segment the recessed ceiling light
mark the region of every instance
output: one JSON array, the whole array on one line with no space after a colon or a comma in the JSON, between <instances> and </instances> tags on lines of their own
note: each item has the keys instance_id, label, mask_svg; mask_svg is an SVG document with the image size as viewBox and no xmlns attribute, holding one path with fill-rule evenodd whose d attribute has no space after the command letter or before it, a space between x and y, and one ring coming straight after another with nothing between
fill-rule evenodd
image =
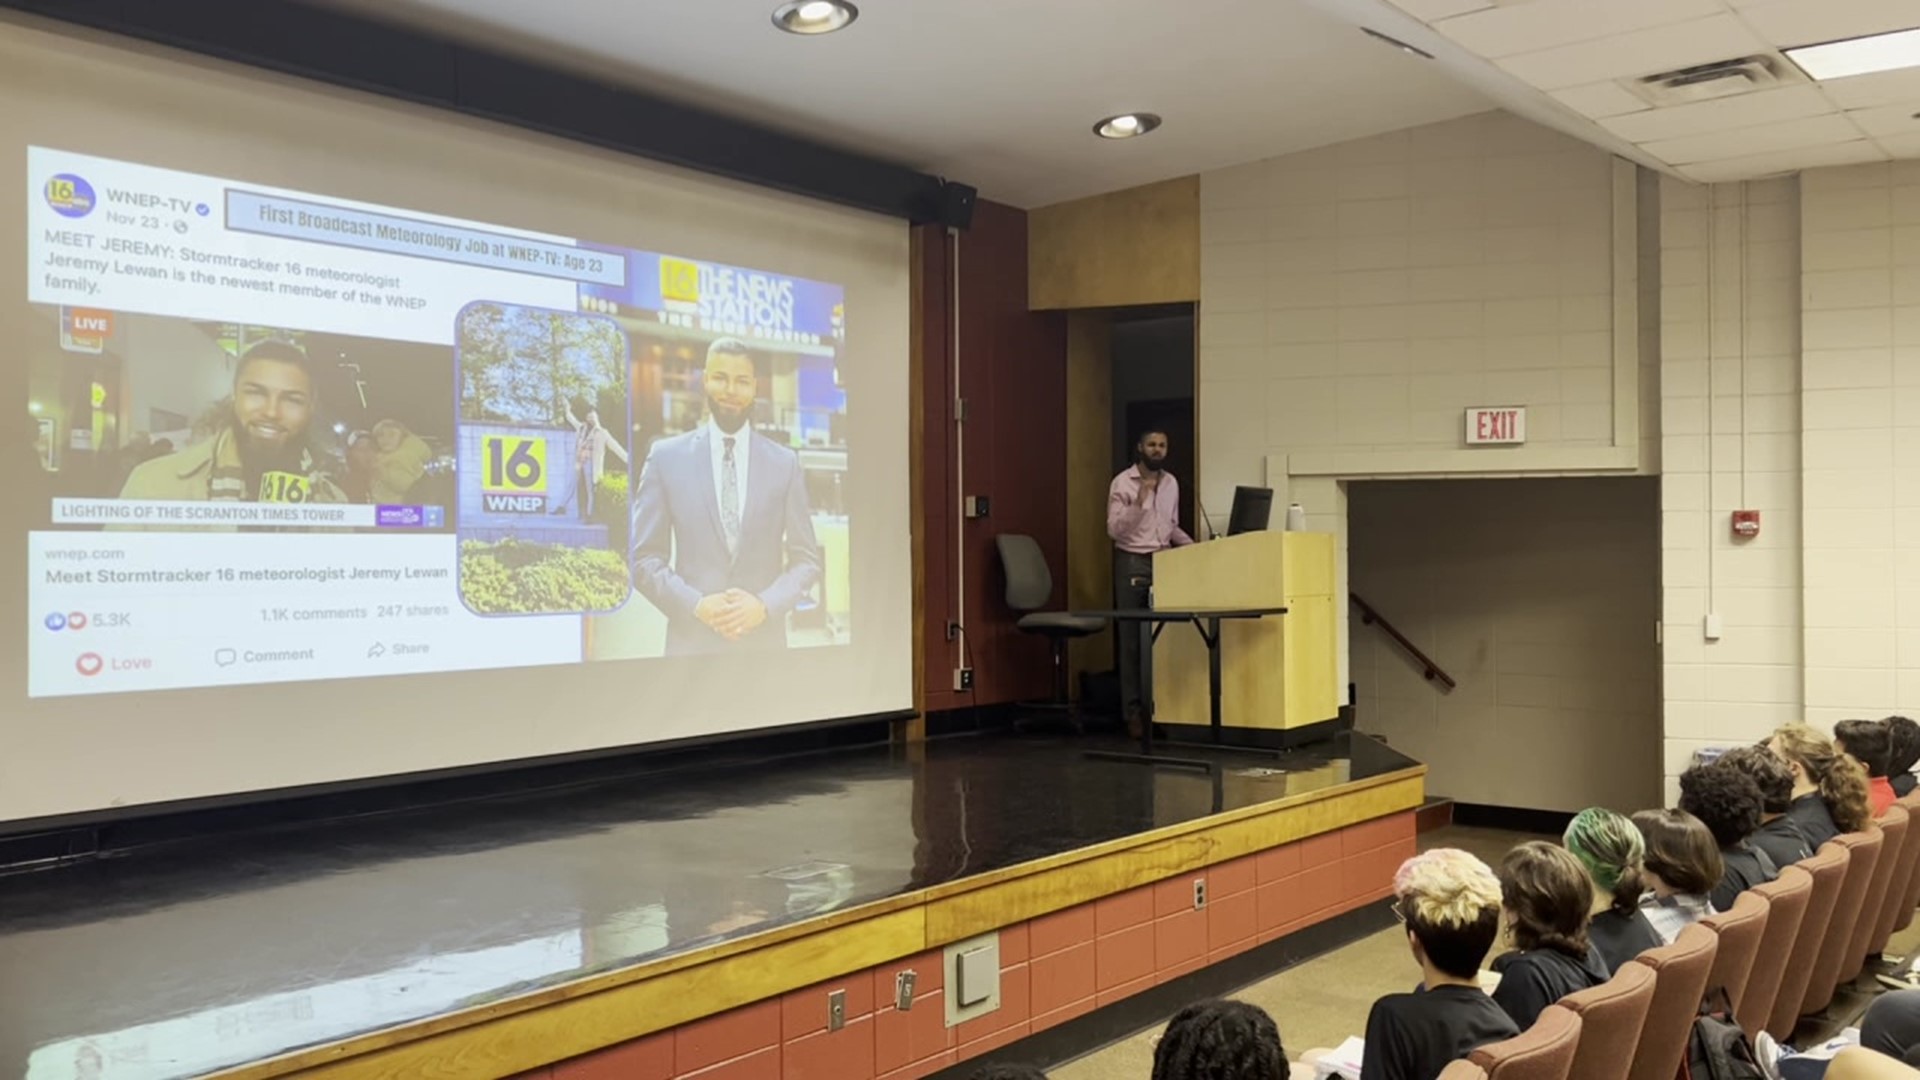
<instances>
[{"instance_id":1,"label":"recessed ceiling light","mask_svg":"<svg viewBox=\"0 0 1920 1080\"><path fill-rule=\"evenodd\" d=\"M1093 125L1093 131L1103 138L1118 140L1132 138L1151 132L1162 124L1162 117L1151 113L1125 113L1104 119Z\"/></svg>"},{"instance_id":2,"label":"recessed ceiling light","mask_svg":"<svg viewBox=\"0 0 1920 1080\"><path fill-rule=\"evenodd\" d=\"M846 0L790 0L773 10L772 21L777 27L787 32L802 35L820 35L843 29L858 17L858 7Z\"/></svg>"},{"instance_id":3,"label":"recessed ceiling light","mask_svg":"<svg viewBox=\"0 0 1920 1080\"><path fill-rule=\"evenodd\" d=\"M1920 28L1783 50L1785 55L1817 82L1920 66Z\"/></svg>"},{"instance_id":4,"label":"recessed ceiling light","mask_svg":"<svg viewBox=\"0 0 1920 1080\"><path fill-rule=\"evenodd\" d=\"M1412 56L1428 60L1436 59L1431 53L1385 34L1370 28L1362 27L1362 31L1369 36Z\"/></svg>"}]
</instances>

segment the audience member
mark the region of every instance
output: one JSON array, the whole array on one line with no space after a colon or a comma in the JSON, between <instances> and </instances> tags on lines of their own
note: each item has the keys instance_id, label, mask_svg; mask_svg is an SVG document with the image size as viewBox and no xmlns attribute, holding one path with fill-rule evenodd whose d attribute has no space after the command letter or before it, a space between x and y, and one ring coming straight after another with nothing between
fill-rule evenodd
<instances>
[{"instance_id":1,"label":"audience member","mask_svg":"<svg viewBox=\"0 0 1920 1080\"><path fill-rule=\"evenodd\" d=\"M1920 1067L1920 989L1904 989L1882 994L1868 1007L1859 1024L1861 1046L1903 1061L1910 1066Z\"/></svg>"},{"instance_id":2,"label":"audience member","mask_svg":"<svg viewBox=\"0 0 1920 1080\"><path fill-rule=\"evenodd\" d=\"M1501 885L1488 866L1467 852L1442 847L1404 861L1396 874L1394 912L1406 924L1408 945L1424 977L1419 991L1382 997L1373 1004L1367 1022L1360 1080L1431 1080L1449 1063L1482 1045L1517 1035L1520 1028L1483 990L1478 981L1480 968L1498 935L1501 910Z\"/></svg>"},{"instance_id":3,"label":"audience member","mask_svg":"<svg viewBox=\"0 0 1920 1080\"><path fill-rule=\"evenodd\" d=\"M1898 797L1887 778L1891 747L1888 730L1884 722L1865 720L1844 720L1835 725L1835 748L1864 767L1868 777L1869 800L1874 818L1880 816Z\"/></svg>"},{"instance_id":4,"label":"audience member","mask_svg":"<svg viewBox=\"0 0 1920 1080\"><path fill-rule=\"evenodd\" d=\"M1787 763L1794 776L1793 800L1788 813L1814 850L1841 833L1863 831L1871 814L1865 770L1856 762L1836 752L1830 740L1805 724L1793 723L1776 729L1767 747Z\"/></svg>"},{"instance_id":5,"label":"audience member","mask_svg":"<svg viewBox=\"0 0 1920 1080\"><path fill-rule=\"evenodd\" d=\"M1716 911L1729 911L1739 894L1749 888L1776 879L1779 870L1770 857L1747 842L1760 825L1762 799L1757 786L1744 772L1719 762L1687 768L1678 779L1681 791L1679 809L1696 817L1706 826L1720 850L1722 874L1708 895L1711 904Z\"/></svg>"},{"instance_id":6,"label":"audience member","mask_svg":"<svg viewBox=\"0 0 1920 1080\"><path fill-rule=\"evenodd\" d=\"M1610 975L1603 961L1592 948L1587 934L1594 887L1579 861L1564 849L1544 841L1529 841L1512 848L1502 862L1499 879L1508 932L1515 949L1494 960L1491 969L1501 977L1492 997L1524 1032L1543 1009L1567 994L1604 983Z\"/></svg>"},{"instance_id":7,"label":"audience member","mask_svg":"<svg viewBox=\"0 0 1920 1080\"><path fill-rule=\"evenodd\" d=\"M1590 906L1589 940L1611 973L1644 951L1661 945L1661 940L1639 907L1646 887L1643 871L1644 841L1633 821L1613 811L1598 807L1585 809L1575 816L1563 834L1563 843L1582 865L1594 885L1594 898Z\"/></svg>"},{"instance_id":8,"label":"audience member","mask_svg":"<svg viewBox=\"0 0 1920 1080\"><path fill-rule=\"evenodd\" d=\"M1784 760L1761 745L1735 747L1721 756L1720 763L1746 774L1755 784L1761 799L1761 826L1747 839L1750 844L1766 854L1778 869L1812 856L1812 845L1787 813L1793 799L1794 777Z\"/></svg>"},{"instance_id":9,"label":"audience member","mask_svg":"<svg viewBox=\"0 0 1920 1080\"><path fill-rule=\"evenodd\" d=\"M1888 767L1888 780L1896 795L1903 798L1920 786L1920 777L1915 776L1913 770L1920 761L1920 724L1905 716L1893 716L1886 719L1890 748Z\"/></svg>"},{"instance_id":10,"label":"audience member","mask_svg":"<svg viewBox=\"0 0 1920 1080\"><path fill-rule=\"evenodd\" d=\"M1171 1018L1155 1049L1151 1080L1282 1080L1290 1075L1286 1056L1275 1022L1263 1009L1239 1001L1211 1000L1188 1006Z\"/></svg>"},{"instance_id":11,"label":"audience member","mask_svg":"<svg viewBox=\"0 0 1920 1080\"><path fill-rule=\"evenodd\" d=\"M1684 927L1714 912L1709 895L1725 872L1713 833L1697 818L1681 809L1637 811L1631 819L1641 832L1646 845L1645 870L1654 896L1643 903L1643 910L1664 944L1671 944Z\"/></svg>"}]
</instances>

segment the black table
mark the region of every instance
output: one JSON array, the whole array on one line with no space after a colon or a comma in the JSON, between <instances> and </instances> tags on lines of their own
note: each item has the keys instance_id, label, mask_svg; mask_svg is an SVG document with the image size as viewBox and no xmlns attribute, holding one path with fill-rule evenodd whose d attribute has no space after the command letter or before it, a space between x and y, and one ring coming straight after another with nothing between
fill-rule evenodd
<instances>
[{"instance_id":1,"label":"black table","mask_svg":"<svg viewBox=\"0 0 1920 1080\"><path fill-rule=\"evenodd\" d=\"M1200 759L1175 758L1153 754L1154 705L1151 692L1152 648L1162 629L1169 624L1184 623L1193 626L1207 646L1209 670L1209 721L1212 745L1232 749L1225 741L1221 712L1221 623L1230 620L1250 620L1288 613L1286 607L1232 607L1138 608L1073 611L1074 616L1106 618L1117 623L1137 623L1141 637L1141 680L1145 713L1141 727L1141 749L1139 755L1092 751L1089 755L1114 760L1130 760L1212 770L1215 763Z\"/></svg>"}]
</instances>

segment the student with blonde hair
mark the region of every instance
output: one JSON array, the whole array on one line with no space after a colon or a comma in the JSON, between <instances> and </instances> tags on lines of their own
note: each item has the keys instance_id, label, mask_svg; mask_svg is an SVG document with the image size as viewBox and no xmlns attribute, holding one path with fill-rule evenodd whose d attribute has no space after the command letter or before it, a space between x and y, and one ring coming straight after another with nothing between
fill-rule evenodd
<instances>
[{"instance_id":1,"label":"student with blonde hair","mask_svg":"<svg viewBox=\"0 0 1920 1080\"><path fill-rule=\"evenodd\" d=\"M1563 844L1586 871L1594 886L1594 898L1590 908L1589 940L1611 973L1649 948L1659 947L1661 939L1639 907L1647 887L1644 871L1645 843L1639 830L1627 816L1596 806L1574 816L1563 834Z\"/></svg>"},{"instance_id":2,"label":"student with blonde hair","mask_svg":"<svg viewBox=\"0 0 1920 1080\"><path fill-rule=\"evenodd\" d=\"M1862 831L1870 820L1870 803L1866 771L1856 762L1837 751L1830 740L1808 725L1795 723L1777 728L1768 742L1768 748L1787 763L1794 779L1793 798L1787 816L1793 820L1814 850L1841 833Z\"/></svg>"}]
</instances>

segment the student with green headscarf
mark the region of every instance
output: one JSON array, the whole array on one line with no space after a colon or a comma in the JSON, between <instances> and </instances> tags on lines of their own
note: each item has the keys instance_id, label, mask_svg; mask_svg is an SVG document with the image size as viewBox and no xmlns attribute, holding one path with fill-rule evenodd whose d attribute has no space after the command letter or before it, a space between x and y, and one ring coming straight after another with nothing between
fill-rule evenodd
<instances>
[{"instance_id":1,"label":"student with green headscarf","mask_svg":"<svg viewBox=\"0 0 1920 1080\"><path fill-rule=\"evenodd\" d=\"M1662 945L1661 939L1638 905L1646 887L1641 871L1645 852L1643 835L1628 817L1597 806L1583 810L1572 819L1563 836L1564 847L1582 864L1595 885L1589 940L1612 972L1647 949Z\"/></svg>"}]
</instances>

